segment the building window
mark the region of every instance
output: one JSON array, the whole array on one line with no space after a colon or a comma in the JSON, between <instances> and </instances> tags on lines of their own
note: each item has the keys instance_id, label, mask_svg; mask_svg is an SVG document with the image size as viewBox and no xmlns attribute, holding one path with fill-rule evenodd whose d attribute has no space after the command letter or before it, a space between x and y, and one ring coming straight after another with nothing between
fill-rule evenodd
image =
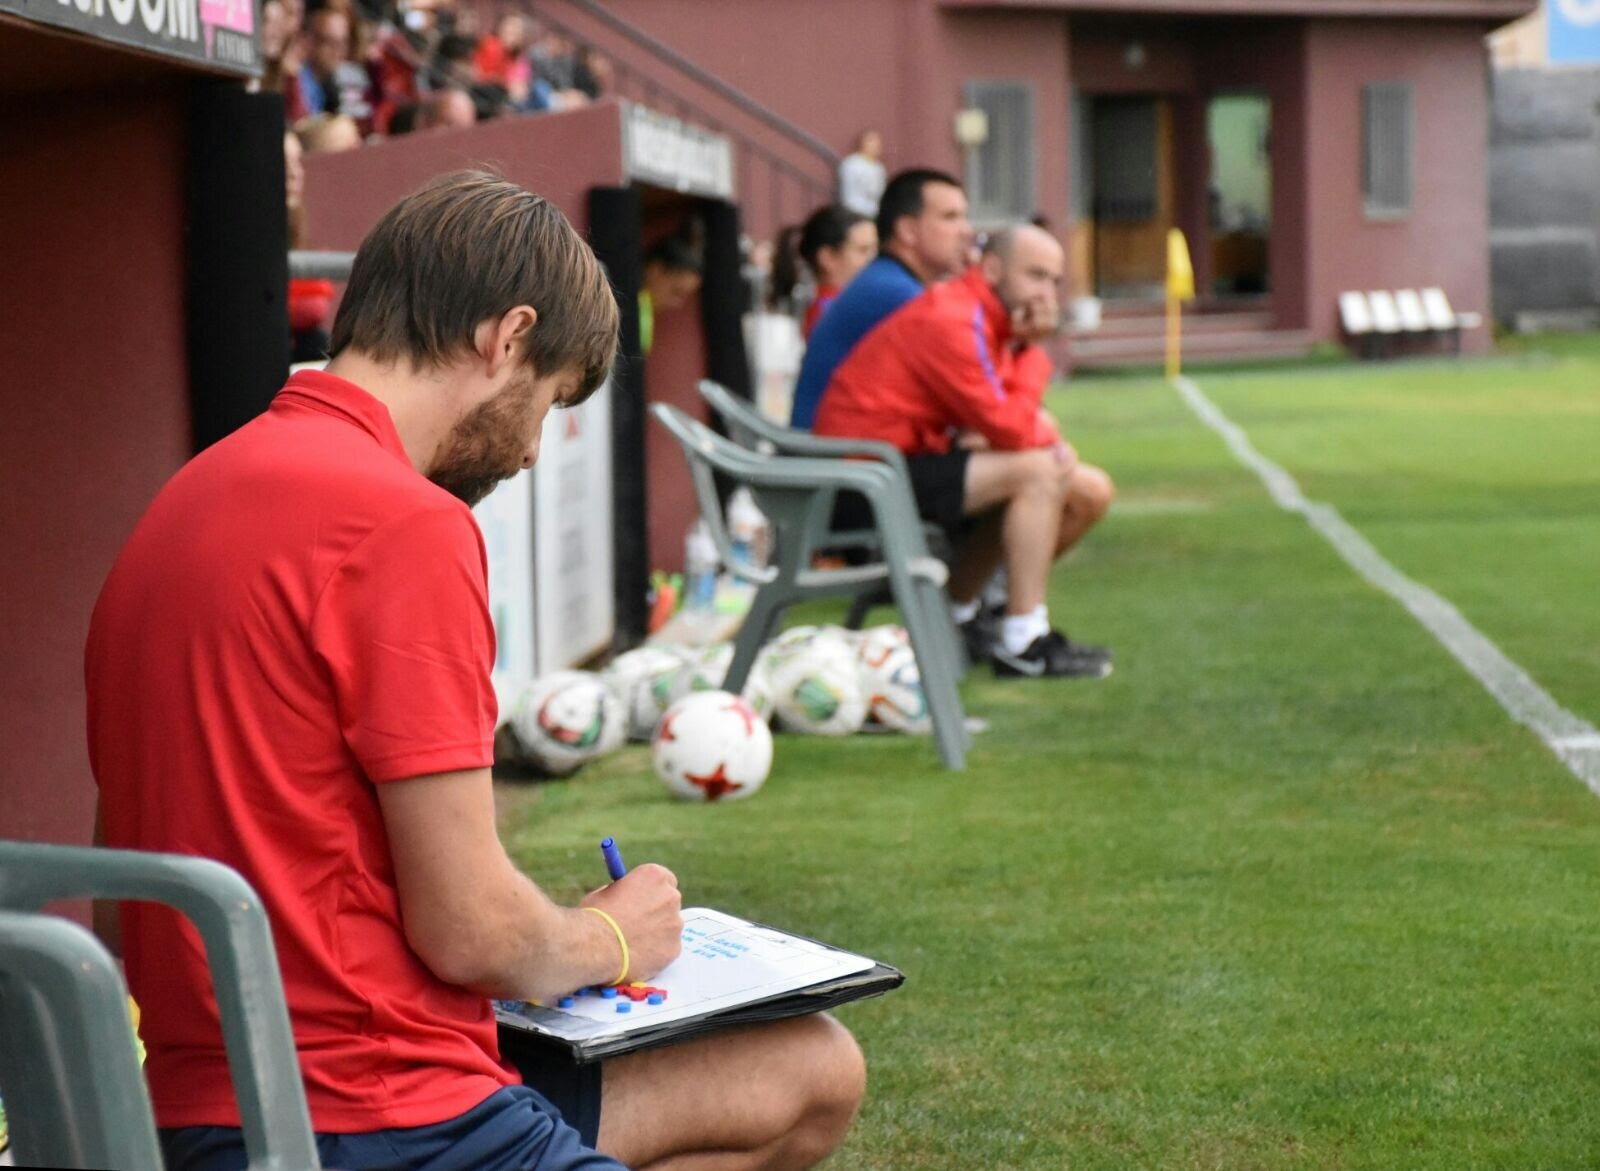
<instances>
[{"instance_id":1,"label":"building window","mask_svg":"<svg viewBox=\"0 0 1600 1171\"><path fill-rule=\"evenodd\" d=\"M973 219L983 223L1029 219L1035 212L1033 101L1033 85L1019 81L984 81L965 84L966 107L981 109L987 117L987 140L967 152L965 180Z\"/></svg>"},{"instance_id":2,"label":"building window","mask_svg":"<svg viewBox=\"0 0 1600 1171\"><path fill-rule=\"evenodd\" d=\"M1363 163L1362 186L1366 214L1371 219L1389 219L1407 216L1412 210L1413 186L1413 92L1411 84L1400 82L1369 83L1363 87Z\"/></svg>"}]
</instances>

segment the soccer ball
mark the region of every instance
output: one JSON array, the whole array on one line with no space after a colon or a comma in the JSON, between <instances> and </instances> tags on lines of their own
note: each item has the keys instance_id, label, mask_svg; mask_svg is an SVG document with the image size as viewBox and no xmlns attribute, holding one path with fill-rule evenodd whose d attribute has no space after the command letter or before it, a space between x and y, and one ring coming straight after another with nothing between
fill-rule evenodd
<instances>
[{"instance_id":1,"label":"soccer ball","mask_svg":"<svg viewBox=\"0 0 1600 1171\"><path fill-rule=\"evenodd\" d=\"M668 699L674 701L696 692L719 690L735 653L732 643L719 643L689 653L679 668L672 676L668 685Z\"/></svg>"},{"instance_id":2,"label":"soccer ball","mask_svg":"<svg viewBox=\"0 0 1600 1171\"><path fill-rule=\"evenodd\" d=\"M895 625L882 625L872 627L862 632L857 645L858 658L864 669L876 670L882 667L896 650L910 647L909 633L902 627Z\"/></svg>"},{"instance_id":3,"label":"soccer ball","mask_svg":"<svg viewBox=\"0 0 1600 1171\"><path fill-rule=\"evenodd\" d=\"M848 651L851 647L844 628L803 625L786 629L767 643L763 649L764 654L768 653L781 657L786 657L814 644L824 644L840 646Z\"/></svg>"},{"instance_id":4,"label":"soccer ball","mask_svg":"<svg viewBox=\"0 0 1600 1171\"><path fill-rule=\"evenodd\" d=\"M605 683L621 704L625 717L627 735L630 739L648 741L666 706L671 679L686 661L684 652L664 646L646 645L617 656L602 675Z\"/></svg>"},{"instance_id":5,"label":"soccer ball","mask_svg":"<svg viewBox=\"0 0 1600 1171\"><path fill-rule=\"evenodd\" d=\"M931 730L931 719L921 681L919 668L913 649L908 645L896 645L868 658L866 645L862 649L860 668L861 682L870 715L886 726L905 732L925 733Z\"/></svg>"},{"instance_id":6,"label":"soccer ball","mask_svg":"<svg viewBox=\"0 0 1600 1171\"><path fill-rule=\"evenodd\" d=\"M580 671L559 671L534 681L519 697L509 723L525 757L532 765L552 777L568 776L588 761L621 745L625 729L622 705L597 675Z\"/></svg>"},{"instance_id":7,"label":"soccer ball","mask_svg":"<svg viewBox=\"0 0 1600 1171\"><path fill-rule=\"evenodd\" d=\"M658 777L676 797L684 800L711 801L743 799L760 788L770 772L773 751L772 734L763 719L740 697L721 691L700 691L680 699L670 706L657 727L652 746L652 764Z\"/></svg>"},{"instance_id":8,"label":"soccer ball","mask_svg":"<svg viewBox=\"0 0 1600 1171\"><path fill-rule=\"evenodd\" d=\"M742 696L755 712L765 721L770 721L773 715L772 668L781 656L765 646L757 655L746 678Z\"/></svg>"},{"instance_id":9,"label":"soccer ball","mask_svg":"<svg viewBox=\"0 0 1600 1171\"><path fill-rule=\"evenodd\" d=\"M867 705L860 684L856 658L842 640L818 638L803 646L783 653L773 667L771 676L773 700L778 718L785 728L800 732L836 736L849 735L860 729L866 717Z\"/></svg>"}]
</instances>

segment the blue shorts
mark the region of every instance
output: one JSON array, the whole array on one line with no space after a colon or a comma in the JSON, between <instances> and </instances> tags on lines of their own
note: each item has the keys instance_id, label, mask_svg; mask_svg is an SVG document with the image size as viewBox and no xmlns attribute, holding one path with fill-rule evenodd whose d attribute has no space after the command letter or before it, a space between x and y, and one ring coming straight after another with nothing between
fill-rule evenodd
<instances>
[{"instance_id":1,"label":"blue shorts","mask_svg":"<svg viewBox=\"0 0 1600 1171\"><path fill-rule=\"evenodd\" d=\"M621 1164L585 1146L578 1131L564 1121L559 1111L541 1094L523 1085L503 1088L472 1109L452 1119L432 1125L355 1134L316 1134L316 1143L322 1166L347 1171L626 1171ZM241 1130L228 1127L191 1127L160 1131L161 1146L168 1171L244 1171L247 1165Z\"/></svg>"}]
</instances>

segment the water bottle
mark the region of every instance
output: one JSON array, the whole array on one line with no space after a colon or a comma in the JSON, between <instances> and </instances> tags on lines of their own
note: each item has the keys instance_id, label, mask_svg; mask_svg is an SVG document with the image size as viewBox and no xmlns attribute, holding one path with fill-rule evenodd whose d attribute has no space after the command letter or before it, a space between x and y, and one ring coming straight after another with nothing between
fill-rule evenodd
<instances>
[{"instance_id":1,"label":"water bottle","mask_svg":"<svg viewBox=\"0 0 1600 1171\"><path fill-rule=\"evenodd\" d=\"M703 520L697 520L688 533L685 544L685 561L684 604L686 609L705 611L714 608L720 563L715 544Z\"/></svg>"},{"instance_id":2,"label":"water bottle","mask_svg":"<svg viewBox=\"0 0 1600 1171\"><path fill-rule=\"evenodd\" d=\"M747 568L760 569L766 566L769 554L770 524L756 502L748 487L740 486L730 497L727 508L727 520L733 561Z\"/></svg>"}]
</instances>

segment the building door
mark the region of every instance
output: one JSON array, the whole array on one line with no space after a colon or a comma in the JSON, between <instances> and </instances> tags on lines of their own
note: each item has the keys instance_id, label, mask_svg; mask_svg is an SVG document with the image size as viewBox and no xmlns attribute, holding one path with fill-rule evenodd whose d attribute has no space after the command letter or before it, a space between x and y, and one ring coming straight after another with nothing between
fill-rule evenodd
<instances>
[{"instance_id":1,"label":"building door","mask_svg":"<svg viewBox=\"0 0 1600 1171\"><path fill-rule=\"evenodd\" d=\"M1270 100L1263 95L1241 93L1214 97L1207 109L1207 128L1210 156L1209 216L1212 254L1212 292L1219 297L1259 295L1268 292L1268 254L1271 222L1272 180L1268 146L1271 120Z\"/></svg>"},{"instance_id":2,"label":"building door","mask_svg":"<svg viewBox=\"0 0 1600 1171\"><path fill-rule=\"evenodd\" d=\"M1086 117L1092 173L1089 207L1093 226L1093 283L1098 295L1108 299L1160 299L1164 288L1167 233L1174 223L1172 116L1171 101L1161 97L1135 96L1090 98Z\"/></svg>"}]
</instances>

